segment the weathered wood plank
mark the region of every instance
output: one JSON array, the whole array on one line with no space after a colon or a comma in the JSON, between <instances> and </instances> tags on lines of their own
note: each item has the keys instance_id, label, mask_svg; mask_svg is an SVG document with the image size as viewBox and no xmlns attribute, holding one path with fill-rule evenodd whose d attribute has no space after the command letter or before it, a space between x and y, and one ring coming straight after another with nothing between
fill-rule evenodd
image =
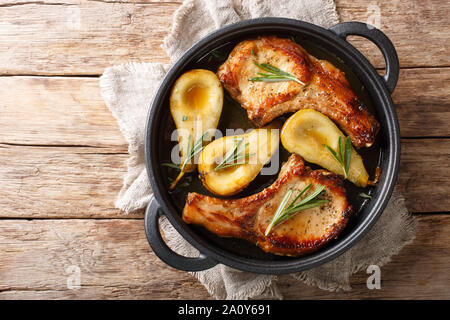
<instances>
[{"instance_id":1,"label":"weathered wood plank","mask_svg":"<svg viewBox=\"0 0 450 320\"><path fill-rule=\"evenodd\" d=\"M402 149L400 169L398 184L406 199L407 205L410 210L415 212L448 211L450 207L449 192L448 182L450 181L450 140L444 139L420 139L416 140L402 140Z\"/></svg>"},{"instance_id":2,"label":"weathered wood plank","mask_svg":"<svg viewBox=\"0 0 450 320\"><path fill-rule=\"evenodd\" d=\"M123 3L85 2L80 4L58 5L42 5L36 4L20 5L1 8L0 13L0 74L43 74L47 75L64 74L101 74L105 67L129 61L155 61L168 62L168 57L160 47L161 41L170 29L172 14L180 4L176 3L127 4Z\"/></svg>"},{"instance_id":3,"label":"weathered wood plank","mask_svg":"<svg viewBox=\"0 0 450 320\"><path fill-rule=\"evenodd\" d=\"M310 287L298 288L285 276L280 282L281 292L287 297L294 299L300 298L305 299L448 299L450 295L450 279L448 275L450 271L449 258L450 250L448 246L449 237L447 233L450 228L450 217L443 215L420 216L416 238L412 244L405 247L398 255L393 257L390 263L381 268L381 290L368 290L366 283L369 275L362 271L352 276L351 281L352 290L348 292L326 293L319 289Z\"/></svg>"},{"instance_id":4,"label":"weathered wood plank","mask_svg":"<svg viewBox=\"0 0 450 320\"><path fill-rule=\"evenodd\" d=\"M120 133L116 121L106 107L100 93L99 82L98 78L36 77L0 77L0 108L2 115L0 119L0 142L7 143L49 145L86 145L118 149L126 153L126 142ZM423 137L450 136L450 75L450 68L422 68L418 69L405 69L401 71L399 83L393 97L398 112L402 136L411 137Z\"/></svg>"},{"instance_id":5,"label":"weathered wood plank","mask_svg":"<svg viewBox=\"0 0 450 320\"><path fill-rule=\"evenodd\" d=\"M143 226L143 220L3 220L0 227L0 298L5 299L193 299L210 298L205 289L193 278L186 273L169 268L152 253L146 241ZM335 298L350 299L373 298L393 298L397 299L410 298L450 298L450 285L448 276L450 269L450 253L447 244L450 240L450 217L441 215L420 217L419 228L415 242L407 247L386 266L382 268L382 290L368 290L365 284L367 276L363 271L352 277L353 290L349 292L331 293L303 285L297 285L290 277L282 276L279 282L282 294L288 299L320 299ZM80 271L81 288L69 290L67 284L74 272L78 267Z\"/></svg>"},{"instance_id":6,"label":"weathered wood plank","mask_svg":"<svg viewBox=\"0 0 450 320\"><path fill-rule=\"evenodd\" d=\"M163 3L156 2L118 3L103 1L88 1L76 2L71 0L59 2L55 0L49 0L50 6L34 1L13 5L9 0L0 12L0 74L39 74L43 75L74 74L101 74L106 66L122 63L130 60L167 62L168 58L160 46L164 37L171 28L173 12L180 6L179 1ZM363 1L337 0L337 8L342 21L357 20L375 23L374 16L379 11L381 29L389 36L397 47L402 67L425 66L450 66L450 61L447 53L450 47L448 40L450 27L447 13L450 8L450 2L441 0L411 1L402 0L368 3ZM382 67L384 63L377 48L367 40L356 39L351 41L362 50L377 67Z\"/></svg>"},{"instance_id":7,"label":"weathered wood plank","mask_svg":"<svg viewBox=\"0 0 450 320\"><path fill-rule=\"evenodd\" d=\"M93 3L97 2L111 4L142 4L165 3L177 3L181 4L182 0L128 0L31 0L27 1L19 0L2 0L0 3L0 8L4 7L5 8L16 6L32 5L32 4L44 6L64 6L86 4Z\"/></svg>"},{"instance_id":8,"label":"weathered wood plank","mask_svg":"<svg viewBox=\"0 0 450 320\"><path fill-rule=\"evenodd\" d=\"M432 68L422 69L407 69L401 70L398 84L393 94L393 100L396 106L401 130L402 137L423 137L450 136L450 95L450 68Z\"/></svg>"},{"instance_id":9,"label":"weathered wood plank","mask_svg":"<svg viewBox=\"0 0 450 320\"><path fill-rule=\"evenodd\" d=\"M406 0L382 1L368 1L336 0L337 8L341 21L361 21L377 26L390 38L397 50L401 67L430 66L450 66L450 59L447 53L450 48L449 38L450 34L450 22L448 18L448 13L450 9L450 2L441 0L410 1ZM363 52L376 67L384 67L384 61L378 48L367 40L356 37L350 37L352 43Z\"/></svg>"},{"instance_id":10,"label":"weathered wood plank","mask_svg":"<svg viewBox=\"0 0 450 320\"><path fill-rule=\"evenodd\" d=\"M2 0L0 3L0 7L6 7L20 5L28 5L32 4L43 5L76 5L89 3L96 2L112 4L142 4L163 3L177 3L181 4L183 0L48 0L42 1L38 0L33 1L33 0L28 1L18 0Z\"/></svg>"},{"instance_id":11,"label":"weathered wood plank","mask_svg":"<svg viewBox=\"0 0 450 320\"><path fill-rule=\"evenodd\" d=\"M100 96L97 79L60 78L48 79L19 77L0 79L0 111L0 148L0 179L2 186L0 201L0 217L40 218L93 218L142 217L142 212L126 217L113 208L113 201L121 185L121 175L125 172L126 144ZM196 299L209 297L201 285L185 273L168 268L154 256L146 243L142 219L124 220L84 220L1 220L0 229L0 298L65 298ZM64 0L29 1L7 0L0 2L0 74L40 74L53 75L100 74L106 66L131 60L168 62L167 57L159 45L171 26L172 15L180 2L140 4L154 0L130 0L130 4L112 3L116 0ZM449 217L444 215L421 216L417 240L382 270L382 290L368 291L365 285L367 275L363 272L352 278L353 292L332 294L304 286L295 286L290 278L281 277L280 286L285 298L450 298L449 283ZM447 14L450 3L439 0L412 2L401 0L369 3L338 0L337 5L343 21L352 20L367 21L377 3L380 7L381 27L397 46L402 67L433 66L449 66L448 50L449 24ZM398 87L393 97L397 105L403 136L414 137L448 136L449 69L403 69ZM422 140L403 140L402 165L399 182L411 211L447 211L450 203L446 186L449 180L450 141L444 139ZM362 50L378 68L384 65L377 48L366 40L352 39L352 43ZM81 290L67 290L68 271L69 266L78 266L81 271ZM49 144L67 147L47 147Z\"/></svg>"},{"instance_id":12,"label":"weathered wood plank","mask_svg":"<svg viewBox=\"0 0 450 320\"><path fill-rule=\"evenodd\" d=\"M124 299L147 298L179 298L189 291L191 299L207 297L204 289L186 274L169 270L151 251L145 238L143 220L89 220L36 220L32 221L16 220L3 220L0 224L0 254L2 262L0 266L0 298L45 298L64 298L99 299L120 298ZM68 279L76 270L69 267L78 268L81 272L81 288L77 290L69 290L67 286Z\"/></svg>"},{"instance_id":13,"label":"weathered wood plank","mask_svg":"<svg viewBox=\"0 0 450 320\"><path fill-rule=\"evenodd\" d=\"M98 78L19 77L0 77L0 108L2 115L0 119L0 142L25 144L54 145L83 145L119 148L123 152L127 152L127 144L120 132L116 121L105 105L101 96Z\"/></svg>"},{"instance_id":14,"label":"weathered wood plank","mask_svg":"<svg viewBox=\"0 0 450 320\"><path fill-rule=\"evenodd\" d=\"M109 149L90 147L41 147L0 145L0 179L2 187L0 202L0 217L21 217L25 218L44 217L62 218L115 217L126 217L114 208L113 202L122 184L122 176L126 170L125 163L128 155L120 151L117 153ZM407 201L408 208L414 212L437 212L448 211L450 200L448 196L448 182L450 178L450 140L434 139L403 140L401 168L399 178L399 185ZM142 217L142 213L136 213L134 217Z\"/></svg>"},{"instance_id":15,"label":"weathered wood plank","mask_svg":"<svg viewBox=\"0 0 450 320\"><path fill-rule=\"evenodd\" d=\"M142 212L126 216L114 207L114 201L122 185L122 177L126 170L125 162L128 155L120 152L116 153L110 149L105 151L101 148L79 147L28 147L0 145L0 178L2 185L0 201L0 217L57 217L62 218L79 217L83 218L102 217L142 217Z\"/></svg>"}]
</instances>

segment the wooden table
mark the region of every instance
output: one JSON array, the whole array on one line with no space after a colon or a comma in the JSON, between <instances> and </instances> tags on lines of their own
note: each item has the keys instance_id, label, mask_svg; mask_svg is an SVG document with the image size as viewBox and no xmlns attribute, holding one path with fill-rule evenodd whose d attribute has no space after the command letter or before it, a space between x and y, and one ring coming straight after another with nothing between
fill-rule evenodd
<instances>
[{"instance_id":1,"label":"wooden table","mask_svg":"<svg viewBox=\"0 0 450 320\"><path fill-rule=\"evenodd\" d=\"M131 0L55 0L35 1L1 0L0 7L0 299L28 298L147 299L206 299L210 296L198 281L184 272L171 269L154 256L145 239L142 212L126 216L114 208L114 199L121 186L127 157L127 143L121 135L115 120L105 106L100 94L99 77L106 67L128 61L169 62L160 45L171 26L172 16L181 1L146 0L135 3ZM450 101L450 22L450 2L441 0L389 1L338 0L337 5L342 21L367 21L379 5L382 30L390 37L397 48L401 64L400 80L393 96L401 124L402 155L399 185L406 198L408 207L418 217L419 225L416 241L407 247L382 269L382 290L368 290L366 284L367 274L363 271L351 277L353 290L345 293L330 293L295 283L288 276L279 277L280 290L288 299L321 298L450 298ZM365 53L381 73L384 65L381 55L374 45L365 40L352 38L352 42ZM71 280L80 270L81 287L74 286Z\"/></svg>"}]
</instances>

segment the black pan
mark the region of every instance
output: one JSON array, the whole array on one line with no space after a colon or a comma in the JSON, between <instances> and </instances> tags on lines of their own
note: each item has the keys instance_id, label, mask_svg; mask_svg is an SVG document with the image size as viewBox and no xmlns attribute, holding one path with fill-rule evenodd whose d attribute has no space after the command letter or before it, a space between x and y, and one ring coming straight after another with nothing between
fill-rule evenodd
<instances>
[{"instance_id":1,"label":"black pan","mask_svg":"<svg viewBox=\"0 0 450 320\"><path fill-rule=\"evenodd\" d=\"M336 258L350 248L367 233L381 215L389 200L395 184L399 166L400 152L400 137L397 116L390 96L397 83L399 71L399 62L394 46L384 33L367 24L356 22L348 22L339 24L327 29L301 21L279 18L263 18L239 22L225 27L209 35L190 48L173 66L163 80L155 96L148 115L145 140L145 152L148 175L155 195L146 209L145 227L148 240L153 250L158 257L169 265L180 270L197 271L208 269L219 263L248 272L272 274L283 274L296 272L315 267ZM185 224L180 216L182 206L174 195L168 192L167 170L160 166L166 159L164 153L170 146L167 142L167 130L171 125L168 103L171 88L176 79L184 72L202 63L211 51L220 48L230 48L241 40L265 34L274 34L283 37L291 36L317 58L326 58L345 71L355 92L376 116L381 126L375 145L371 149L377 153L362 154L368 170L372 175L376 166L380 165L381 173L378 184L370 190L373 199L363 201L353 194L358 191L347 185L350 200L357 211L346 228L337 239L314 253L297 258L277 256L265 253L254 245L241 240L217 237L204 229ZM196 258L183 257L173 252L164 242L159 231L158 219L161 215L165 215L178 232L192 245L199 250L200 256ZM374 68L362 54L346 41L348 35L361 36L375 43L383 54L386 64L386 73L381 77ZM248 192L251 193L261 190L261 186L256 186Z\"/></svg>"}]
</instances>

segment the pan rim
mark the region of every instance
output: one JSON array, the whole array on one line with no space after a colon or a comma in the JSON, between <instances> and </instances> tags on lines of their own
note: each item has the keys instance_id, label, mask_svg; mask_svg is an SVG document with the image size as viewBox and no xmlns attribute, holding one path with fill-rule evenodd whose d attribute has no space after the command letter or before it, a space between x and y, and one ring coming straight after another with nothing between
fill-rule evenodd
<instances>
[{"instance_id":1,"label":"pan rim","mask_svg":"<svg viewBox=\"0 0 450 320\"><path fill-rule=\"evenodd\" d=\"M145 141L145 155L147 171L155 198L162 210L176 230L180 233L182 237L206 256L220 263L242 270L256 273L275 274L293 273L315 267L336 258L358 242L371 228L382 214L392 194L395 184L399 167L400 153L400 142L399 125L391 97L382 79L370 63L358 50L329 30L303 21L283 18L260 18L238 22L220 29L210 34L195 44L182 55L165 76L154 98L148 114ZM377 114L384 115L386 136L388 142L385 177L382 182L381 191L376 198L371 201L371 209L364 220L357 224L354 229L344 238L338 239L335 244L319 250L311 255L284 260L263 260L242 257L218 247L203 239L184 223L167 196L167 191L158 177L159 168L151 151L152 140L156 139L154 132L157 123L161 102L174 80L175 76L188 64L197 51L208 45L219 41L224 37L234 37L254 29L270 28L307 34L333 45L336 49L336 54L340 57L345 56L347 60L351 59L354 65L358 66L359 70L352 69L366 86L370 84L372 100L380 100L376 105ZM376 92L375 97L372 92Z\"/></svg>"}]
</instances>

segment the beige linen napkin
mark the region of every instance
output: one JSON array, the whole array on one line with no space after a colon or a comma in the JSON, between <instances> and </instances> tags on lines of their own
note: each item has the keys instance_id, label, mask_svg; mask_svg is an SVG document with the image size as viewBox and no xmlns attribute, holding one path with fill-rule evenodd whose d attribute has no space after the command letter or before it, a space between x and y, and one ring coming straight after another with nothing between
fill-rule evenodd
<instances>
[{"instance_id":1,"label":"beige linen napkin","mask_svg":"<svg viewBox=\"0 0 450 320\"><path fill-rule=\"evenodd\" d=\"M145 208L152 196L152 192L147 176L144 159L144 132L147 113L154 94L160 82L170 66L157 63L129 63L106 69L100 81L103 97L107 106L118 121L120 129L129 144L128 172L124 175L124 184L114 204L126 213ZM286 17L307 21L327 28L339 22L333 0L276 0L272 1L252 0L235 1L229 0L186 0L175 14L172 30L164 41L163 47L173 63L195 42L216 29L224 25L246 19L268 16ZM416 221L408 213L402 197L396 189L387 208L377 223L359 243L338 258L317 268L291 275L294 279L330 291L350 289L349 279L350 275L373 264L381 266L389 261L392 255L397 254L404 245L412 241L415 235ZM217 265L209 270L193 273L206 288L211 295L218 299L241 299L266 297L273 298L281 298L276 286L277 276L254 274L238 271L223 265ZM177 233L164 216L160 221L162 229L171 247L177 252L186 256L195 256L199 253Z\"/></svg>"}]
</instances>

